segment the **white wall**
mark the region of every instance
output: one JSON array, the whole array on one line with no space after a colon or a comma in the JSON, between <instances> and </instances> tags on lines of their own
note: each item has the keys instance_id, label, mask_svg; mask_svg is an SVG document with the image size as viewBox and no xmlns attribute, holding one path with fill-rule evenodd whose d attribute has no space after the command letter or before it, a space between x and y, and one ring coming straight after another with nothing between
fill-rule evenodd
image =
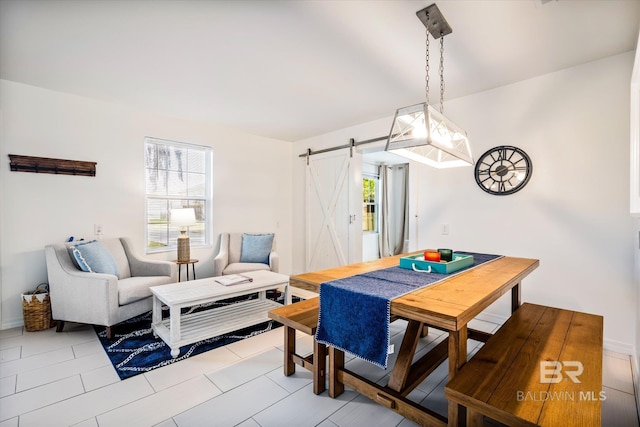
<instances>
[{"instance_id":1,"label":"white wall","mask_svg":"<svg viewBox=\"0 0 640 427\"><path fill-rule=\"evenodd\" d=\"M636 337L636 315L633 265L635 228L629 213L629 84L634 54L628 53L466 97L445 102L445 114L468 131L476 159L487 149L500 145L515 145L526 151L532 159L534 170L532 179L524 189L510 196L492 196L479 189L473 177L473 167L440 171L412 163L412 211L417 217L416 248L443 247L540 259L540 267L523 282L523 300L604 315L606 347L632 355ZM345 142L350 138L365 140L387 134L395 107L391 105L388 118L297 143L294 152ZM485 316L503 319L509 314L509 300L504 298L487 310ZM300 208L301 188L294 186L293 206ZM450 225L450 235L441 235L441 226L444 222ZM294 163L294 181L305 180ZM293 235L300 236L301 224L295 221ZM294 256L294 272L302 267L299 257ZM301 243L295 238L294 249Z\"/></svg>"},{"instance_id":2,"label":"white wall","mask_svg":"<svg viewBox=\"0 0 640 427\"><path fill-rule=\"evenodd\" d=\"M2 296L2 329L22 324L20 294L47 280L43 249L46 244L65 241L70 235L93 239L93 224L102 223L105 237L130 236L139 253L144 254L144 137L149 136L213 147L213 248L192 249L192 257L200 259L195 269L199 278L213 275L212 258L217 254L219 233L225 231L272 231L276 233L281 272L291 272L291 219L292 215L291 188L291 143L249 135L226 128L153 115L125 107L2 80L0 84L1 140L0 198L0 257ZM97 162L97 177L10 172L7 154L16 154ZM175 259L175 251L153 254L154 259Z\"/></svg>"},{"instance_id":3,"label":"white wall","mask_svg":"<svg viewBox=\"0 0 640 427\"><path fill-rule=\"evenodd\" d=\"M636 327L635 356L632 360L632 367L635 390L636 404L637 408L640 414L640 325L640 256L640 247L636 247L634 260L635 264L634 272L635 276L635 281L634 285L636 290L636 321L635 323ZM636 235L638 238L637 244L640 245L640 221L636 220Z\"/></svg>"},{"instance_id":4,"label":"white wall","mask_svg":"<svg viewBox=\"0 0 640 427\"><path fill-rule=\"evenodd\" d=\"M640 194L638 191L638 183L640 179L639 172L640 168L639 163L638 150L640 147L640 32L636 49L630 88L630 169L631 173L630 180L630 200L631 212L638 218L638 202ZM635 221L638 239L635 246L635 278L636 300L636 324L640 326L640 221ZM640 412L640 327L636 326L636 352L633 360L633 364L637 407Z\"/></svg>"}]
</instances>

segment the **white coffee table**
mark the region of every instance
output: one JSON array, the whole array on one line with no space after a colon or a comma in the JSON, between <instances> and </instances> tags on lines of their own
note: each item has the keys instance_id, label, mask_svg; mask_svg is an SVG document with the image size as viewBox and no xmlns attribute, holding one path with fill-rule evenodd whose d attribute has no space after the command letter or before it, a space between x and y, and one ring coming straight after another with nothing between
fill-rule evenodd
<instances>
[{"instance_id":1,"label":"white coffee table","mask_svg":"<svg viewBox=\"0 0 640 427\"><path fill-rule=\"evenodd\" d=\"M152 287L150 289L153 295L152 329L171 349L171 356L175 358L180 354L180 347L270 320L268 316L269 310L282 305L266 298L266 291L284 287L286 305L291 302L288 276L268 271L256 271L243 274L254 279L251 283L224 286L216 282L215 277ZM250 294L259 292L258 298L196 313L181 315L182 308ZM162 304L169 307L170 317L162 320Z\"/></svg>"}]
</instances>

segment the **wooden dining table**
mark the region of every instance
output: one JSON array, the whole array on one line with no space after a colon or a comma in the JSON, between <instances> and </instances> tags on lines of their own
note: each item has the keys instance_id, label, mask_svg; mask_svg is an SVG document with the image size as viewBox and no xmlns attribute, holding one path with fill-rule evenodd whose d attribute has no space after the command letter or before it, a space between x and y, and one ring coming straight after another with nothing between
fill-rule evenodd
<instances>
[{"instance_id":1,"label":"wooden dining table","mask_svg":"<svg viewBox=\"0 0 640 427\"><path fill-rule=\"evenodd\" d=\"M421 288L392 300L390 307L392 318L402 318L407 320L407 328L386 386L375 383L347 369L344 362L344 351L329 346L329 396L338 397L347 386L374 401L389 408L421 425L432 426L458 426L458 404L449 401L447 418L407 398L408 394L414 389L443 362L448 358L448 375L451 380L467 360L467 338L485 342L492 334L468 328L468 323L503 295L511 291L511 312L517 310L521 303L521 281L539 266L539 260L534 259L503 256L446 278L432 285ZM292 276L289 281L291 286L318 292L322 283L398 265L400 257L412 254L404 254L371 261L353 264ZM413 361L418 342L423 335L425 327L434 327L449 333L446 338L418 360Z\"/></svg>"}]
</instances>

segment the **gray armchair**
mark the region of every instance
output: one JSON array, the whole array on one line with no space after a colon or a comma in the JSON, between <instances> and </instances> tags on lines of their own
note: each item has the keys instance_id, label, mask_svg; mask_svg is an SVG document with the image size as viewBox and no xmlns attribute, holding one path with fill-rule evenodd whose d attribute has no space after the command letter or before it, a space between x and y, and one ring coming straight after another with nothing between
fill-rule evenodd
<instances>
[{"instance_id":1,"label":"gray armchair","mask_svg":"<svg viewBox=\"0 0 640 427\"><path fill-rule=\"evenodd\" d=\"M220 238L220 247L219 252L214 259L214 276L219 276L231 274L240 274L245 272L263 270L269 270L275 272L279 272L279 257L275 251L275 237L274 237L270 253L268 255L268 262L241 262L243 242L243 233L221 233Z\"/></svg>"},{"instance_id":2,"label":"gray armchair","mask_svg":"<svg viewBox=\"0 0 640 427\"><path fill-rule=\"evenodd\" d=\"M177 269L175 264L167 261L153 261L142 259L135 254L130 240L126 238L113 238L100 241L114 258L119 275L85 272L80 269L70 253L69 244L56 244L45 246L45 253L53 319L58 321L58 332L62 331L65 321L107 326L107 338L112 339L112 326L133 317L151 310L152 306L151 292L148 287L177 282Z\"/></svg>"}]
</instances>

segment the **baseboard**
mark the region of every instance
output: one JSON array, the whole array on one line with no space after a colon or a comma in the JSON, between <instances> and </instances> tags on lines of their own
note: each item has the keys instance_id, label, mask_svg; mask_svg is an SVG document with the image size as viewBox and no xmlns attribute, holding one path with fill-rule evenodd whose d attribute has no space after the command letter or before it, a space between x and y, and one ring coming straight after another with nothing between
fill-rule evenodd
<instances>
[{"instance_id":1,"label":"baseboard","mask_svg":"<svg viewBox=\"0 0 640 427\"><path fill-rule=\"evenodd\" d=\"M4 330L19 327L23 327L24 325L24 321L21 317L20 319L14 319L14 320L2 323L0 330Z\"/></svg>"},{"instance_id":2,"label":"baseboard","mask_svg":"<svg viewBox=\"0 0 640 427\"><path fill-rule=\"evenodd\" d=\"M615 352L631 356L633 356L635 353L634 347L630 344L612 340L605 339L603 345L604 343L604 350Z\"/></svg>"},{"instance_id":3,"label":"baseboard","mask_svg":"<svg viewBox=\"0 0 640 427\"><path fill-rule=\"evenodd\" d=\"M494 314L488 313L483 312L476 316L476 319L485 321L501 325L509 318L507 317Z\"/></svg>"},{"instance_id":4,"label":"baseboard","mask_svg":"<svg viewBox=\"0 0 640 427\"><path fill-rule=\"evenodd\" d=\"M605 339L603 344L604 350L615 352L631 356L635 355L635 349L631 344L612 340ZM484 312L479 314L476 318L477 319L501 325L508 319L508 317ZM637 364L637 357L636 359L635 359Z\"/></svg>"},{"instance_id":5,"label":"baseboard","mask_svg":"<svg viewBox=\"0 0 640 427\"><path fill-rule=\"evenodd\" d=\"M632 364L631 362L632 372L632 377L635 390L636 405L637 409L637 413L640 414L640 367L638 364L638 356L635 350L632 357Z\"/></svg>"}]
</instances>

